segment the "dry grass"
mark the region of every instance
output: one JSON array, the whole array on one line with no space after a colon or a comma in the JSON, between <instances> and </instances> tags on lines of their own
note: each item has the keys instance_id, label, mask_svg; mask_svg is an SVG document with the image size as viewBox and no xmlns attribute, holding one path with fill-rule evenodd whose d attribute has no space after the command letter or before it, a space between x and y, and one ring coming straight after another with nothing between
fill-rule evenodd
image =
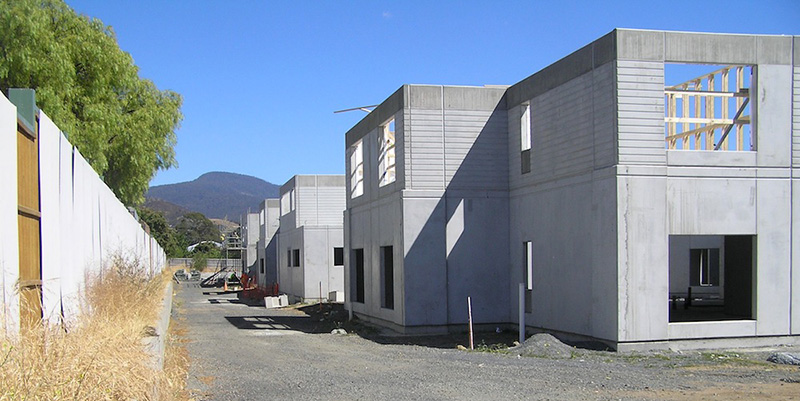
<instances>
[{"instance_id":1,"label":"dry grass","mask_svg":"<svg viewBox=\"0 0 800 401\"><path fill-rule=\"evenodd\" d=\"M66 330L58 325L45 324L24 330L18 338L0 338L0 400L151 400L157 392L161 399L178 399L186 380L180 380L180 369L175 369L175 349L168 349L166 368L164 372L154 370L152 357L145 351L142 340L156 320L166 283L171 279L172 272L166 271L155 277L147 277L136 262L127 262L117 257L112 267L87 280L83 314Z\"/></svg>"}]
</instances>

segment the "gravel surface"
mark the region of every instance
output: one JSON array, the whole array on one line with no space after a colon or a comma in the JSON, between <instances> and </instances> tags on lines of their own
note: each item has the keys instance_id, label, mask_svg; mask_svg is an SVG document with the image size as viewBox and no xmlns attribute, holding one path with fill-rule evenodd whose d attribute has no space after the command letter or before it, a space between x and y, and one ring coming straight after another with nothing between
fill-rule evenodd
<instances>
[{"instance_id":1,"label":"gravel surface","mask_svg":"<svg viewBox=\"0 0 800 401\"><path fill-rule=\"evenodd\" d=\"M188 283L179 285L174 317L186 326L190 359L189 385L194 400L247 400L272 399L299 400L447 400L460 399L483 400L505 399L550 400L656 400L715 399L800 400L800 368L763 362L774 351L797 352L798 348L762 349L744 351L621 353L573 348L548 335L536 335L512 350L496 343L512 341L514 333L477 334L476 342L482 351L457 350L456 344L466 345L463 336L416 337L392 336L370 327L343 321L344 312L326 307L321 313L317 307L268 309L239 302L234 294L205 294L205 290ZM331 330L342 326L350 335L330 334Z\"/></svg>"}]
</instances>

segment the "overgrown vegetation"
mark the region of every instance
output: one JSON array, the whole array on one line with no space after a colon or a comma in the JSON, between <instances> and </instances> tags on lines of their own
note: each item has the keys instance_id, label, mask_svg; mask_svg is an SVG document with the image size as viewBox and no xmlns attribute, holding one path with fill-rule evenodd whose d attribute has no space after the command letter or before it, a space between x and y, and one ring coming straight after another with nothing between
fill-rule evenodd
<instances>
[{"instance_id":1,"label":"overgrown vegetation","mask_svg":"<svg viewBox=\"0 0 800 401\"><path fill-rule=\"evenodd\" d=\"M200 253L205 259L222 257L221 252L217 246L207 241L222 242L222 236L216 225L200 213L192 212L180 217L175 227L170 226L162 212L143 207L137 209L140 218L149 226L151 233L165 251L168 257L175 258L181 258L186 257L197 258ZM187 250L188 246L197 244L191 252Z\"/></svg>"},{"instance_id":2,"label":"overgrown vegetation","mask_svg":"<svg viewBox=\"0 0 800 401\"><path fill-rule=\"evenodd\" d=\"M61 0L16 0L0 2L0 74L0 90L5 92L10 88L30 88L36 90L36 103L61 129L121 201L129 205L142 203L150 181L157 170L170 168L176 164L174 155L175 131L183 117L181 111L182 100L180 95L172 91L160 91L152 81L140 78L132 56L119 48L113 29L98 19L79 15Z\"/></svg>"},{"instance_id":3,"label":"overgrown vegetation","mask_svg":"<svg viewBox=\"0 0 800 401\"><path fill-rule=\"evenodd\" d=\"M172 273L167 271L151 278L138 263L116 258L116 264L88 279L80 317L69 325L43 324L26 330L16 338L0 338L0 400L152 400L156 389L161 399L183 399L186 373L185 355L173 348L167 352L166 368L162 373L154 370L153 363L143 344L143 338L151 334L165 287Z\"/></svg>"}]
</instances>

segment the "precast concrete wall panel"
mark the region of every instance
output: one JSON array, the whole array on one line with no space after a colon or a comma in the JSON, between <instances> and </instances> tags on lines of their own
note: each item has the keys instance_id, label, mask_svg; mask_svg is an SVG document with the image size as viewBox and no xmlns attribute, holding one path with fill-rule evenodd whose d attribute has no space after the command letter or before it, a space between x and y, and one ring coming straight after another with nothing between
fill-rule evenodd
<instances>
[{"instance_id":1,"label":"precast concrete wall panel","mask_svg":"<svg viewBox=\"0 0 800 401\"><path fill-rule=\"evenodd\" d=\"M757 201L757 225L758 235L756 239L755 317L757 321L757 335L786 335L790 333L791 311L791 259L792 255L791 242L791 184L789 180L779 179L759 179L758 184Z\"/></svg>"},{"instance_id":2,"label":"precast concrete wall panel","mask_svg":"<svg viewBox=\"0 0 800 401\"><path fill-rule=\"evenodd\" d=\"M793 69L792 105L792 166L796 168L800 168L800 66L795 66Z\"/></svg>"},{"instance_id":3,"label":"precast concrete wall panel","mask_svg":"<svg viewBox=\"0 0 800 401\"><path fill-rule=\"evenodd\" d=\"M74 224L75 218L74 209L74 178L73 159L75 150L62 132L59 136L60 159L59 176L59 219L60 251L61 256L68 255L70 257L62 257L58 262L61 273L60 282L60 294L64 317L69 325L79 313L80 307L78 296L82 280L80 261L75 256L75 250L79 247Z\"/></svg>"},{"instance_id":4,"label":"precast concrete wall panel","mask_svg":"<svg viewBox=\"0 0 800 401\"><path fill-rule=\"evenodd\" d=\"M19 331L19 298L17 290L17 282L19 278L19 235L18 231L17 144L17 116L16 107L4 96L0 96L0 182L3 186L0 197L0 254L0 322L3 331L7 336Z\"/></svg>"},{"instance_id":5,"label":"precast concrete wall panel","mask_svg":"<svg viewBox=\"0 0 800 401\"><path fill-rule=\"evenodd\" d=\"M666 157L664 133L664 65L660 62L653 62L617 60L617 100L618 158L619 164L639 164L662 165L666 163Z\"/></svg>"},{"instance_id":6,"label":"precast concrete wall panel","mask_svg":"<svg viewBox=\"0 0 800 401\"><path fill-rule=\"evenodd\" d=\"M528 180L545 179L553 179L573 175L591 170L594 166L593 99L593 74L586 73L530 100L531 161L531 172L527 176Z\"/></svg>"},{"instance_id":7,"label":"precast concrete wall panel","mask_svg":"<svg viewBox=\"0 0 800 401\"><path fill-rule=\"evenodd\" d=\"M614 90L615 86L615 79L616 63L608 63L593 69L592 86L593 99L592 106L592 129L594 137L594 168L601 168L608 167L616 164L617 151L615 129L616 110L617 104Z\"/></svg>"},{"instance_id":8,"label":"precast concrete wall panel","mask_svg":"<svg viewBox=\"0 0 800 401\"><path fill-rule=\"evenodd\" d=\"M463 324L468 322L467 307L467 297L471 297L473 322L477 324L486 323L501 323L510 321L509 310L510 294L507 289L509 278L508 228L509 204L506 192L488 193L482 197L458 196L457 191L448 191L446 198L447 219L446 230L447 253L446 258L447 268L448 324Z\"/></svg>"},{"instance_id":9,"label":"precast concrete wall panel","mask_svg":"<svg viewBox=\"0 0 800 401\"><path fill-rule=\"evenodd\" d=\"M409 326L441 325L447 323L448 307L446 300L447 291L446 240L445 231L447 219L445 206L442 200L443 192L439 196L414 198L406 194L403 199L403 247L405 255L403 265L404 283L404 325Z\"/></svg>"},{"instance_id":10,"label":"precast concrete wall panel","mask_svg":"<svg viewBox=\"0 0 800 401\"><path fill-rule=\"evenodd\" d=\"M42 275L42 306L44 317L52 323L57 323L61 312L61 260L71 256L67 254L62 256L61 238L60 173L60 141L62 136L60 130L44 113L39 113L39 158L40 208L42 216L40 228L42 247L41 251Z\"/></svg>"},{"instance_id":11,"label":"precast concrete wall panel","mask_svg":"<svg viewBox=\"0 0 800 401\"><path fill-rule=\"evenodd\" d=\"M757 221L756 204L757 182L755 178L724 178L670 177L667 181L667 213L670 235L753 235L757 233Z\"/></svg>"},{"instance_id":12,"label":"precast concrete wall panel","mask_svg":"<svg viewBox=\"0 0 800 401\"><path fill-rule=\"evenodd\" d=\"M791 280L791 333L795 335L800 334L800 196L796 196L800 193L800 180L796 179L792 179L792 201L791 222L792 220L791 245L791 270L790 274Z\"/></svg>"},{"instance_id":13,"label":"precast concrete wall panel","mask_svg":"<svg viewBox=\"0 0 800 401\"><path fill-rule=\"evenodd\" d=\"M656 177L618 176L617 181L618 205L618 256L619 342L660 339L667 339L668 305L669 275L668 254L666 177Z\"/></svg>"},{"instance_id":14,"label":"precast concrete wall panel","mask_svg":"<svg viewBox=\"0 0 800 401\"><path fill-rule=\"evenodd\" d=\"M445 152L443 156L445 164L445 180L448 190L506 190L508 185L508 153L507 116L504 110L487 111L453 110L447 109L444 114L445 136Z\"/></svg>"},{"instance_id":15,"label":"precast concrete wall panel","mask_svg":"<svg viewBox=\"0 0 800 401\"><path fill-rule=\"evenodd\" d=\"M793 70L791 66L783 65L758 65L756 70L757 82L755 86L756 93L752 94L751 98L755 103L753 108L755 116L754 120L757 149L758 166L763 167L788 167L791 163L792 151L792 107L788 107L792 101Z\"/></svg>"},{"instance_id":16,"label":"precast concrete wall panel","mask_svg":"<svg viewBox=\"0 0 800 401\"><path fill-rule=\"evenodd\" d=\"M407 176L406 189L444 189L445 183L443 160L444 146L443 127L444 123L441 109L437 110L407 109L404 118L408 121L405 127L406 145L406 172Z\"/></svg>"},{"instance_id":17,"label":"precast concrete wall panel","mask_svg":"<svg viewBox=\"0 0 800 401\"><path fill-rule=\"evenodd\" d=\"M613 174L595 181L590 173L512 192L510 203L511 220L510 259L512 272L512 294L516 294L516 286L523 281L525 265L523 243L529 240L532 244L532 313L526 314L526 322L529 326L574 333L615 341L617 335L616 320L616 231L615 194L616 182ZM517 311L517 298L510 299L513 309Z\"/></svg>"}]
</instances>

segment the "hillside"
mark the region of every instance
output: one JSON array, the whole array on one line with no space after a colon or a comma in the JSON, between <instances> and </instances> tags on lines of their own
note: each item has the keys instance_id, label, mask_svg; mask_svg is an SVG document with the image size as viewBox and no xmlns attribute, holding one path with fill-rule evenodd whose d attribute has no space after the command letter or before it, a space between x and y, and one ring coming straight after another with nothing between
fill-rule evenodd
<instances>
[{"instance_id":1,"label":"hillside","mask_svg":"<svg viewBox=\"0 0 800 401\"><path fill-rule=\"evenodd\" d=\"M192 211L191 210L164 200L155 198L147 198L143 206L149 209L161 212L169 224L173 226L177 223L179 217L180 217Z\"/></svg>"},{"instance_id":2,"label":"hillside","mask_svg":"<svg viewBox=\"0 0 800 401\"><path fill-rule=\"evenodd\" d=\"M193 211L203 213L207 218L225 219L238 222L240 216L249 210L257 212L260 202L267 198L276 198L279 194L279 186L252 176L223 172L209 172L192 181L151 187L146 195L148 201L157 199L165 201Z\"/></svg>"}]
</instances>

